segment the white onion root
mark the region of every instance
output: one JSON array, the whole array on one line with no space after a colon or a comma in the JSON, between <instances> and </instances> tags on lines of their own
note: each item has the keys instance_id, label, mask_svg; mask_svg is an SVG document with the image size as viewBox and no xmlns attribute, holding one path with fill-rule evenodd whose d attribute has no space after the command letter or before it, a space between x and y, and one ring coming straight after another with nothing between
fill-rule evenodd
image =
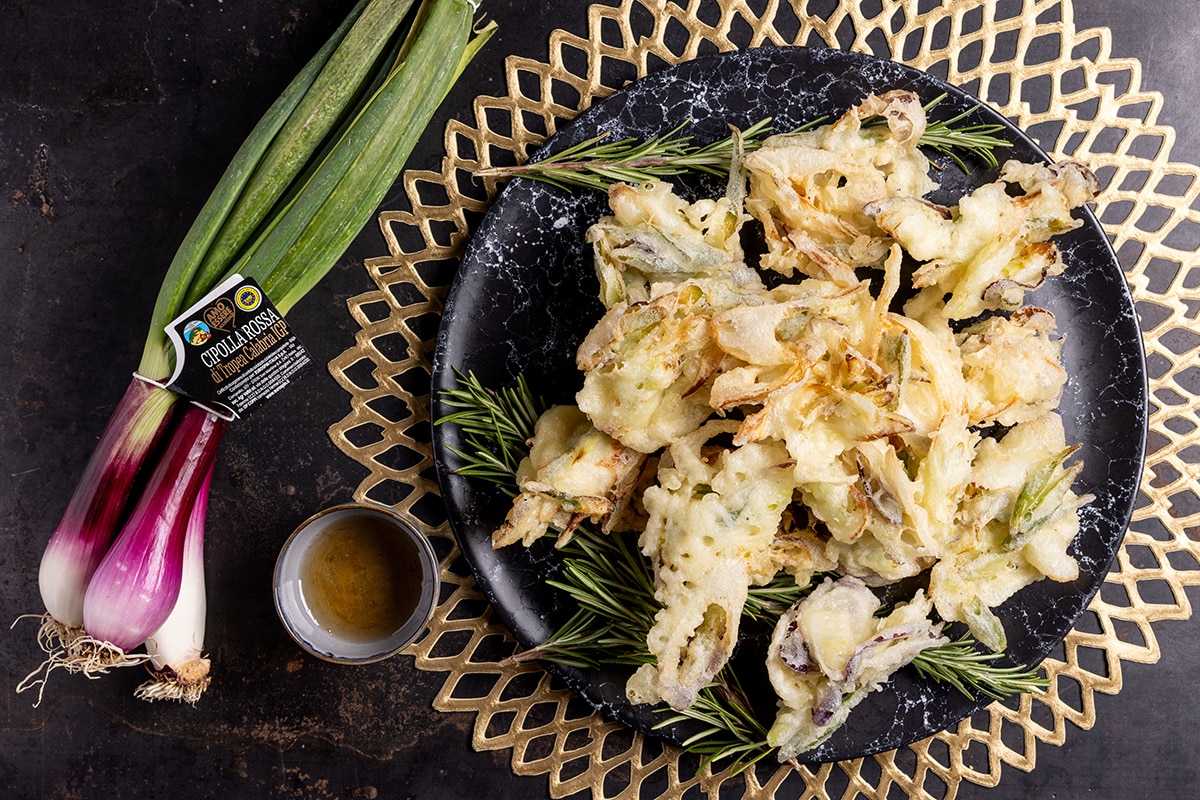
<instances>
[{"instance_id":1,"label":"white onion root","mask_svg":"<svg viewBox=\"0 0 1200 800\"><path fill-rule=\"evenodd\" d=\"M69 673L81 673L92 680L106 674L112 669L146 663L149 656L143 653L127 653L120 648L89 636L79 627L65 625L47 613L40 617L41 622L37 635L38 645L47 656L42 663L25 677L16 687L17 694L36 687L38 695L34 707L40 705L49 676L54 670L61 669Z\"/></svg>"},{"instance_id":2,"label":"white onion root","mask_svg":"<svg viewBox=\"0 0 1200 800\"><path fill-rule=\"evenodd\" d=\"M160 670L151 669L152 679L140 685L135 691L135 697L148 701L165 700L175 700L195 705L210 684L211 678L209 674L210 662L208 658L198 657L175 667L165 667Z\"/></svg>"}]
</instances>

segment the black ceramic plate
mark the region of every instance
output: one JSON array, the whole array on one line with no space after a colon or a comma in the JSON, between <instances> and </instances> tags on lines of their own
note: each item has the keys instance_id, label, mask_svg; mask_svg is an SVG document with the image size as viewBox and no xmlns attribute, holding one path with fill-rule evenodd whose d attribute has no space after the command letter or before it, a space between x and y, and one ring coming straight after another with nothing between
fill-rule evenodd
<instances>
[{"instance_id":1,"label":"black ceramic plate","mask_svg":"<svg viewBox=\"0 0 1200 800\"><path fill-rule=\"evenodd\" d=\"M1029 301L1052 309L1066 338L1062 357L1071 377L1060 405L1068 441L1081 442L1085 467L1076 488L1097 495L1083 515L1083 530L1072 548L1082 567L1078 581L1062 584L1044 580L1021 591L997 611L1007 629L1012 659L1037 663L1065 636L1099 587L1126 528L1141 473L1146 413L1144 363L1138 326L1123 275L1098 222L1085 211L1083 227L1057 240L1068 269L1036 292ZM573 361L578 343L602 313L585 229L608 210L603 193L567 192L519 178L504 189L469 242L446 305L433 362L434 419L447 412L436 393L454 386L454 368L474 372L487 387L507 387L523 372L535 392L550 402L570 402L581 383ZM978 101L929 75L889 61L829 49L765 48L698 59L643 78L595 105L549 142L544 152L557 151L603 132L642 139L667 132L689 118L698 143L722 138L731 124L744 128L763 117L773 117L775 130L786 130L823 116L836 117L869 94L899 88L914 90L924 102L948 93L931 116L944 119L968 110L971 122L1006 124L1013 146L1010 156L1029 162L1046 157L1027 137ZM453 530L479 584L502 620L525 647L542 642L574 609L542 581L556 570L557 560L549 548L491 550L490 535L504 517L510 501L490 487L454 476L455 457L448 450L460 442L452 426L436 427L433 450ZM947 685L924 681L905 669L886 687L863 702L828 742L800 758L808 762L840 760L892 749L941 731L986 705L987 699L972 702ZM648 733L655 716L624 701L625 671L586 672L552 667L579 696L611 717ZM965 174L941 157L942 200L951 202L967 188L995 179L995 171L979 166ZM718 196L723 187L694 184L692 190ZM773 702L761 712L768 725L773 718ZM679 730L653 733L677 741Z\"/></svg>"}]
</instances>

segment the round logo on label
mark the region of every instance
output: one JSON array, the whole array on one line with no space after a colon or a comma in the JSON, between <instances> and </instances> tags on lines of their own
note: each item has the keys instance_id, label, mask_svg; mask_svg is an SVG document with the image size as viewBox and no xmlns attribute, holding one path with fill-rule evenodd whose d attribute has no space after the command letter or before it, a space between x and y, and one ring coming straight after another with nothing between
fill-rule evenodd
<instances>
[{"instance_id":1,"label":"round logo on label","mask_svg":"<svg viewBox=\"0 0 1200 800\"><path fill-rule=\"evenodd\" d=\"M261 301L261 295L258 289L252 286L244 286L237 290L235 301L238 307L244 311L252 311L260 305Z\"/></svg>"},{"instance_id":2,"label":"round logo on label","mask_svg":"<svg viewBox=\"0 0 1200 800\"><path fill-rule=\"evenodd\" d=\"M205 322L199 321L193 321L188 323L183 330L184 337L187 343L191 345L197 346L205 344L212 336L210 328Z\"/></svg>"}]
</instances>

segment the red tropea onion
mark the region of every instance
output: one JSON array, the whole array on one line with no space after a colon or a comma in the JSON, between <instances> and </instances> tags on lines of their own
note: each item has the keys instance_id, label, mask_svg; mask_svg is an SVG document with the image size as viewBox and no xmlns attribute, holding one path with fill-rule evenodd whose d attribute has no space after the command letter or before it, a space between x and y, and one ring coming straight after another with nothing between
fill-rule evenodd
<instances>
[{"instance_id":1,"label":"red tropea onion","mask_svg":"<svg viewBox=\"0 0 1200 800\"><path fill-rule=\"evenodd\" d=\"M135 690L136 697L150 701L168 699L185 701L194 705L210 683L210 660L203 655L206 620L206 591L204 571L204 538L210 481L212 472L210 468L192 508L186 530L180 591L174 607L165 622L145 640L145 647L153 677Z\"/></svg>"},{"instance_id":2,"label":"red tropea onion","mask_svg":"<svg viewBox=\"0 0 1200 800\"><path fill-rule=\"evenodd\" d=\"M65 629L79 629L83 624L83 599L88 583L108 550L128 509L132 487L141 467L165 430L177 395L135 378L131 382L115 410L87 464L83 475L44 552L39 570L39 588L48 615Z\"/></svg>"},{"instance_id":3,"label":"red tropea onion","mask_svg":"<svg viewBox=\"0 0 1200 800\"><path fill-rule=\"evenodd\" d=\"M143 643L168 618L180 592L187 522L211 467L227 423L197 406L189 404L171 430L170 438L136 506L89 582L83 604L83 629L89 637L127 652Z\"/></svg>"}]
</instances>

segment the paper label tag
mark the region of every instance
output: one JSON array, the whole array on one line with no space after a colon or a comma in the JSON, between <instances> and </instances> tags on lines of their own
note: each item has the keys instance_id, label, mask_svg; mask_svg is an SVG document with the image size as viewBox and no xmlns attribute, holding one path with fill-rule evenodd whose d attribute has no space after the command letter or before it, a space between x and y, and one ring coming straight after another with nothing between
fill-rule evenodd
<instances>
[{"instance_id":1,"label":"paper label tag","mask_svg":"<svg viewBox=\"0 0 1200 800\"><path fill-rule=\"evenodd\" d=\"M246 416L289 384L300 371L311 364L310 355L255 281L234 275L165 327L175 350L177 366L166 387L198 403L237 417Z\"/></svg>"}]
</instances>

